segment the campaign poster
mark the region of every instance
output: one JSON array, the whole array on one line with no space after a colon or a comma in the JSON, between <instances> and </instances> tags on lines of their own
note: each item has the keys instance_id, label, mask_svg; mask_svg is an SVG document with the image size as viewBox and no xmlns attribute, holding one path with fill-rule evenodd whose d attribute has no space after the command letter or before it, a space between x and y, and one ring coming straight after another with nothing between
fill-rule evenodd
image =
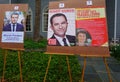
<instances>
[{"instance_id":1,"label":"campaign poster","mask_svg":"<svg viewBox=\"0 0 120 82\"><path fill-rule=\"evenodd\" d=\"M24 41L24 36L25 22L25 13L21 11L6 11L5 14L4 18L4 22L2 30L2 37L1 42L6 43L23 43Z\"/></svg>"},{"instance_id":2,"label":"campaign poster","mask_svg":"<svg viewBox=\"0 0 120 82\"><path fill-rule=\"evenodd\" d=\"M76 11L76 36L77 40L76 45L83 46L104 46L108 46L108 37L107 26L106 21L105 8L103 7L98 8L98 7L96 8L77 8ZM83 40L80 40L79 41L81 41L81 44L79 44L80 42L78 42L78 38L77 35L79 32L85 33L83 34L85 35L80 34L78 35L82 37L81 39ZM85 42L85 44L83 45L83 42ZM86 36L85 34L86 32ZM84 38L83 37L84 35Z\"/></svg>"},{"instance_id":3,"label":"campaign poster","mask_svg":"<svg viewBox=\"0 0 120 82\"><path fill-rule=\"evenodd\" d=\"M47 38L49 47L50 46L75 46L75 45L76 41L75 43L76 37L75 38L76 34L75 19L75 9L73 8L63 8L65 9L61 8L63 9L50 9L49 11L48 26L48 33Z\"/></svg>"}]
</instances>

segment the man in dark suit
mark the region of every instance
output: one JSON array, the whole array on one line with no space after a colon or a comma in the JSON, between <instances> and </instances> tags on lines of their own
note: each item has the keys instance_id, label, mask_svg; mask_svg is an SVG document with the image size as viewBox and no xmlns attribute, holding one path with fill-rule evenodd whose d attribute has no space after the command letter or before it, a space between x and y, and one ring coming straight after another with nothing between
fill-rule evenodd
<instances>
[{"instance_id":1,"label":"man in dark suit","mask_svg":"<svg viewBox=\"0 0 120 82\"><path fill-rule=\"evenodd\" d=\"M67 27L68 29L68 24L67 19L65 15L61 13L56 13L58 14L54 14L51 18L50 21L51 25L51 29L52 29L54 33L52 37L48 39L48 45L57 46L74 46L75 44L75 36L67 35L66 36Z\"/></svg>"},{"instance_id":2,"label":"man in dark suit","mask_svg":"<svg viewBox=\"0 0 120 82\"><path fill-rule=\"evenodd\" d=\"M17 23L19 16L19 14L17 13L12 13L11 16L11 23L6 25L3 27L3 31L9 31L13 32L20 31L24 31L24 26L21 24Z\"/></svg>"}]
</instances>

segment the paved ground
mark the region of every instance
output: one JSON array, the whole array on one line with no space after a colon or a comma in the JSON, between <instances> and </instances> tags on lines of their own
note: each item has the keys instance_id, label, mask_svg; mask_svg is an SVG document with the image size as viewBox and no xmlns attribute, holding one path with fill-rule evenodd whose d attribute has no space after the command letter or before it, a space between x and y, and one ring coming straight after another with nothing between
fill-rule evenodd
<instances>
[{"instance_id":1,"label":"paved ground","mask_svg":"<svg viewBox=\"0 0 120 82\"><path fill-rule=\"evenodd\" d=\"M103 61L103 58L87 58L86 70L85 71L84 82L110 82L108 78L108 75L106 71L105 65ZM116 62L118 61L111 57L109 58L107 58L107 62L111 73L112 78L112 82L120 82L120 63ZM85 58L79 57L79 61L82 67L83 67L84 62L83 59Z\"/></svg>"}]
</instances>

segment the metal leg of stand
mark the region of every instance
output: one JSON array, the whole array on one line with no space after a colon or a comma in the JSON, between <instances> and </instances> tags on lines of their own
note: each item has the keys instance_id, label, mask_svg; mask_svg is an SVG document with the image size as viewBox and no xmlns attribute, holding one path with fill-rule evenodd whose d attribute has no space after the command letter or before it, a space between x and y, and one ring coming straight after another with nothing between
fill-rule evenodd
<instances>
[{"instance_id":1,"label":"metal leg of stand","mask_svg":"<svg viewBox=\"0 0 120 82\"><path fill-rule=\"evenodd\" d=\"M4 62L3 71L2 82L4 82L4 78L6 65L6 60L7 52L9 51L5 50L4 58Z\"/></svg>"},{"instance_id":2,"label":"metal leg of stand","mask_svg":"<svg viewBox=\"0 0 120 82\"><path fill-rule=\"evenodd\" d=\"M47 81L46 80L47 75L50 64L52 56L50 55L49 61L48 62L48 66L47 66L45 75L44 80L43 82Z\"/></svg>"},{"instance_id":3,"label":"metal leg of stand","mask_svg":"<svg viewBox=\"0 0 120 82\"><path fill-rule=\"evenodd\" d=\"M19 63L20 75L20 82L23 82L22 76L22 72L21 61L20 54L21 56L21 51L18 51L18 55Z\"/></svg>"},{"instance_id":4,"label":"metal leg of stand","mask_svg":"<svg viewBox=\"0 0 120 82\"><path fill-rule=\"evenodd\" d=\"M69 59L67 55L66 57L68 68L69 75L70 79L70 82L72 82L72 77L70 69Z\"/></svg>"},{"instance_id":5,"label":"metal leg of stand","mask_svg":"<svg viewBox=\"0 0 120 82\"><path fill-rule=\"evenodd\" d=\"M106 67L106 70L108 74L109 81L112 82L112 79L109 68L105 57L103 57L104 63Z\"/></svg>"},{"instance_id":6,"label":"metal leg of stand","mask_svg":"<svg viewBox=\"0 0 120 82\"><path fill-rule=\"evenodd\" d=\"M82 73L81 82L84 82L84 76L86 65L86 57L84 57L84 65L82 71Z\"/></svg>"}]
</instances>

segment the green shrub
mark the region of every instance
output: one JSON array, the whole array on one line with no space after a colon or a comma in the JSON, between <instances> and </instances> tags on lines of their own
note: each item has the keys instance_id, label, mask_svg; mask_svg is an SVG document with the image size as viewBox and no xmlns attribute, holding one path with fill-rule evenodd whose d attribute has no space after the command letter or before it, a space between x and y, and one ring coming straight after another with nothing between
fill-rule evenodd
<instances>
[{"instance_id":1,"label":"green shrub","mask_svg":"<svg viewBox=\"0 0 120 82\"><path fill-rule=\"evenodd\" d=\"M25 49L35 49L46 48L47 42L47 40L45 39L39 40L41 41L36 42L30 39L26 39L24 42L24 45Z\"/></svg>"},{"instance_id":2,"label":"green shrub","mask_svg":"<svg viewBox=\"0 0 120 82\"><path fill-rule=\"evenodd\" d=\"M31 40L25 40L24 46L25 44L25 49L30 49L29 51L23 51L21 54L21 61L22 69L23 81L26 82L43 82L44 77L45 75L46 69L50 55L47 55L39 51L35 52L36 51L31 51L31 49L40 49L46 48L47 40L45 39L42 40L38 42L35 42ZM49 70L47 75L46 82L58 82L60 80L62 82L69 82L69 77L67 65L66 60L66 56L56 55L52 55L52 58L50 64ZM6 63L5 78L6 82L19 82L20 80L20 76L19 67L17 51L9 50L8 49L7 59L6 57L7 62ZM81 70L79 62L77 56L69 56L70 67L71 69L72 76L73 82L79 82L81 75ZM4 61L3 63L4 54L2 49L0 49L0 79L2 78L3 66Z\"/></svg>"},{"instance_id":3,"label":"green shrub","mask_svg":"<svg viewBox=\"0 0 120 82\"><path fill-rule=\"evenodd\" d=\"M119 62L120 60L120 45L115 45L117 46L111 46L110 48L111 56L115 57Z\"/></svg>"}]
</instances>

